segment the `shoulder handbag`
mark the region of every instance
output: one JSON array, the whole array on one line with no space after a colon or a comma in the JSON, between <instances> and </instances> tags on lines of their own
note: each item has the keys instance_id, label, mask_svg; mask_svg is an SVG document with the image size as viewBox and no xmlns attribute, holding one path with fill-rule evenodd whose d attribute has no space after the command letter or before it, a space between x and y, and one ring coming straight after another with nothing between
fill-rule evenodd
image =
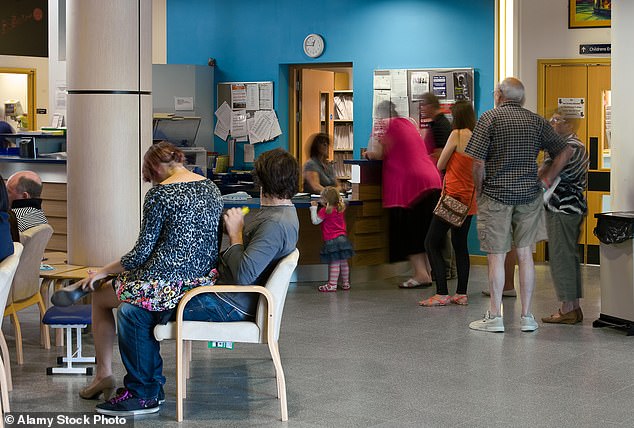
<instances>
[{"instance_id":1,"label":"shoulder handbag","mask_svg":"<svg viewBox=\"0 0 634 428\"><path fill-rule=\"evenodd\" d=\"M443 191L436 207L435 208L433 213L452 227L460 227L464 222L468 214L470 207L470 205L465 204L445 193L444 184L443 186ZM473 198L473 194L471 198Z\"/></svg>"}]
</instances>

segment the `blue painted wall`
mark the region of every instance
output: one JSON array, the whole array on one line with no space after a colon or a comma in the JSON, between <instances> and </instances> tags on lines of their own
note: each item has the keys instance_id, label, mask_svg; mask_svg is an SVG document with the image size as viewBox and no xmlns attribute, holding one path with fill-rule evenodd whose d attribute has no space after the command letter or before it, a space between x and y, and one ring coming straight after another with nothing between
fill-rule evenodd
<instances>
[{"instance_id":1,"label":"blue painted wall","mask_svg":"<svg viewBox=\"0 0 634 428\"><path fill-rule=\"evenodd\" d=\"M275 147L288 148L288 64L353 62L355 157L367 143L371 128L373 70L394 68L459 67L474 67L476 71L476 111L481 112L492 107L494 64L494 0L325 0L310 2L291 0L262 1L252 0L167 0L167 43L168 63L205 64L210 56L217 59L215 83L226 81L274 81L274 101L283 135L274 141L256 145L256 154ZM321 34L327 43L324 54L319 59L310 59L303 53L302 42L305 36L313 32ZM226 152L226 145L216 138L216 149Z\"/></svg>"},{"instance_id":2,"label":"blue painted wall","mask_svg":"<svg viewBox=\"0 0 634 428\"><path fill-rule=\"evenodd\" d=\"M371 129L373 69L474 67L476 74L475 84L476 108L478 115L493 106L492 96L494 73L494 0L319 0L312 2L292 0L167 0L167 45L168 63L206 64L209 57L216 58L215 83L226 81L274 81L274 105L284 134L273 141L256 145L256 154L277 147L288 148L288 64L353 62L355 158L359 156L360 148L366 146ZM319 33L324 37L327 47L319 59L311 59L303 53L302 42L308 33ZM226 144L216 138L215 149L226 154ZM237 144L236 159L242 159L241 145Z\"/></svg>"}]
</instances>

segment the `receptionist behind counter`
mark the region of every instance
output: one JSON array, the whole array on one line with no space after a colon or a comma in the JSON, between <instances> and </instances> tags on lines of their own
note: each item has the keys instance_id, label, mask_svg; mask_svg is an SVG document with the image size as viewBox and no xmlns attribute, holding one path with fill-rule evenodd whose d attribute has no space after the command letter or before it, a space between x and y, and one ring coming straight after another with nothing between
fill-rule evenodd
<instances>
[{"instance_id":1,"label":"receptionist behind counter","mask_svg":"<svg viewBox=\"0 0 634 428\"><path fill-rule=\"evenodd\" d=\"M328 186L332 186L337 187L337 181L332 164L328 160L329 150L331 141L329 135L324 133L317 133L310 137L311 142L309 148L309 153L310 159L303 165L303 175L304 179L303 186L303 191L312 194L320 194L323 189Z\"/></svg>"}]
</instances>

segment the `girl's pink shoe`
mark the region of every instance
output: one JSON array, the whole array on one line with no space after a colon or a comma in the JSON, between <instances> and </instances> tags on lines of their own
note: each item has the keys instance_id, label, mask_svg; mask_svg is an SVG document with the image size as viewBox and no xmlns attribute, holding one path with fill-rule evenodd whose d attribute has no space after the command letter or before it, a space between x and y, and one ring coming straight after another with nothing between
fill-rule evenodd
<instances>
[{"instance_id":1,"label":"girl's pink shoe","mask_svg":"<svg viewBox=\"0 0 634 428\"><path fill-rule=\"evenodd\" d=\"M335 292L337 291L337 287L336 285L332 285L328 283L321 285L318 287L318 291L323 292Z\"/></svg>"}]
</instances>

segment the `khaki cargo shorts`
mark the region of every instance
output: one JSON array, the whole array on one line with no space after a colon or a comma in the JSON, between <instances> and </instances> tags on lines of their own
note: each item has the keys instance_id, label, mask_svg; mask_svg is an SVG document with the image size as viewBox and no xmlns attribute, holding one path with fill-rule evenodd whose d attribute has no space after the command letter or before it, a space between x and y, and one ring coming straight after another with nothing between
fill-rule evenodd
<instances>
[{"instance_id":1,"label":"khaki cargo shorts","mask_svg":"<svg viewBox=\"0 0 634 428\"><path fill-rule=\"evenodd\" d=\"M520 205L505 205L482 194L478 199L477 229L481 250L491 254L501 254L509 252L512 246L519 248L532 246L538 238L538 232L543 226L544 209L541 194L531 203Z\"/></svg>"}]
</instances>

